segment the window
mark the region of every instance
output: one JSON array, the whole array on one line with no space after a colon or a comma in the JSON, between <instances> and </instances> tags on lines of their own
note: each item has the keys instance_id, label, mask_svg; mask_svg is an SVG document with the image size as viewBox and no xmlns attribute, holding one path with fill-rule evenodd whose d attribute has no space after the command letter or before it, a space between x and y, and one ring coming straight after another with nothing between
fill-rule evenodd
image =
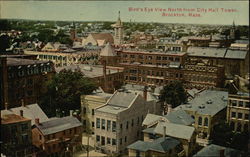
<instances>
[{"instance_id":1,"label":"window","mask_svg":"<svg viewBox=\"0 0 250 157\"><path fill-rule=\"evenodd\" d=\"M92 127L96 126L94 124L96 123L92 122Z\"/></svg>"},{"instance_id":2,"label":"window","mask_svg":"<svg viewBox=\"0 0 250 157\"><path fill-rule=\"evenodd\" d=\"M105 145L105 137L101 136L101 145Z\"/></svg>"},{"instance_id":3,"label":"window","mask_svg":"<svg viewBox=\"0 0 250 157\"><path fill-rule=\"evenodd\" d=\"M245 107L248 108L250 107L250 102L245 102Z\"/></svg>"},{"instance_id":4,"label":"window","mask_svg":"<svg viewBox=\"0 0 250 157\"><path fill-rule=\"evenodd\" d=\"M106 126L105 121L105 119L100 120L102 121L102 125L101 123L102 127L102 130L105 130L105 124Z\"/></svg>"},{"instance_id":5,"label":"window","mask_svg":"<svg viewBox=\"0 0 250 157\"><path fill-rule=\"evenodd\" d=\"M116 139L112 139L112 145L116 145Z\"/></svg>"},{"instance_id":6,"label":"window","mask_svg":"<svg viewBox=\"0 0 250 157\"><path fill-rule=\"evenodd\" d=\"M39 136L39 140L42 140L42 136L40 134Z\"/></svg>"},{"instance_id":7,"label":"window","mask_svg":"<svg viewBox=\"0 0 250 157\"><path fill-rule=\"evenodd\" d=\"M230 127L233 131L235 128L235 123L233 122L230 123Z\"/></svg>"},{"instance_id":8,"label":"window","mask_svg":"<svg viewBox=\"0 0 250 157\"><path fill-rule=\"evenodd\" d=\"M242 113L238 113L238 118L241 119L242 119Z\"/></svg>"},{"instance_id":9,"label":"window","mask_svg":"<svg viewBox=\"0 0 250 157\"><path fill-rule=\"evenodd\" d=\"M126 125L126 129L128 129L129 122L127 121Z\"/></svg>"},{"instance_id":10,"label":"window","mask_svg":"<svg viewBox=\"0 0 250 157\"><path fill-rule=\"evenodd\" d=\"M198 120L198 125L200 125L201 127L202 123L202 117L199 117Z\"/></svg>"},{"instance_id":11,"label":"window","mask_svg":"<svg viewBox=\"0 0 250 157\"><path fill-rule=\"evenodd\" d=\"M120 145L122 145L122 138L120 138Z\"/></svg>"},{"instance_id":12,"label":"window","mask_svg":"<svg viewBox=\"0 0 250 157\"><path fill-rule=\"evenodd\" d=\"M22 141L23 143L27 143L29 140L28 139L28 135L27 134L23 134L22 137Z\"/></svg>"},{"instance_id":13,"label":"window","mask_svg":"<svg viewBox=\"0 0 250 157\"><path fill-rule=\"evenodd\" d=\"M100 142L100 136L98 135L96 135L96 142Z\"/></svg>"},{"instance_id":14,"label":"window","mask_svg":"<svg viewBox=\"0 0 250 157\"><path fill-rule=\"evenodd\" d=\"M236 106L237 104L236 100L232 100L232 102L231 100L232 106Z\"/></svg>"},{"instance_id":15,"label":"window","mask_svg":"<svg viewBox=\"0 0 250 157\"><path fill-rule=\"evenodd\" d=\"M250 125L246 123L245 125L244 123L244 131L247 132L248 132L248 125Z\"/></svg>"},{"instance_id":16,"label":"window","mask_svg":"<svg viewBox=\"0 0 250 157\"><path fill-rule=\"evenodd\" d=\"M139 125L139 117L137 117L137 125Z\"/></svg>"},{"instance_id":17,"label":"window","mask_svg":"<svg viewBox=\"0 0 250 157\"><path fill-rule=\"evenodd\" d=\"M207 116L204 120L204 126L208 126L208 119Z\"/></svg>"},{"instance_id":18,"label":"window","mask_svg":"<svg viewBox=\"0 0 250 157\"><path fill-rule=\"evenodd\" d=\"M237 126L237 131L240 132L241 131L241 127L242 127L240 123L238 123Z\"/></svg>"},{"instance_id":19,"label":"window","mask_svg":"<svg viewBox=\"0 0 250 157\"><path fill-rule=\"evenodd\" d=\"M111 139L109 138L107 138L107 144L110 145L111 143Z\"/></svg>"},{"instance_id":20,"label":"window","mask_svg":"<svg viewBox=\"0 0 250 157\"><path fill-rule=\"evenodd\" d=\"M95 111L94 113L94 109L92 109L92 115L94 115Z\"/></svg>"},{"instance_id":21,"label":"window","mask_svg":"<svg viewBox=\"0 0 250 157\"><path fill-rule=\"evenodd\" d=\"M112 121L112 132L116 132L116 122L114 121Z\"/></svg>"},{"instance_id":22,"label":"window","mask_svg":"<svg viewBox=\"0 0 250 157\"><path fill-rule=\"evenodd\" d=\"M134 122L134 120L132 119L131 125L133 128Z\"/></svg>"},{"instance_id":23,"label":"window","mask_svg":"<svg viewBox=\"0 0 250 157\"><path fill-rule=\"evenodd\" d=\"M236 117L236 113L234 112L232 112L231 115L232 118L235 118Z\"/></svg>"},{"instance_id":24,"label":"window","mask_svg":"<svg viewBox=\"0 0 250 157\"><path fill-rule=\"evenodd\" d=\"M249 120L249 114L245 114L245 120Z\"/></svg>"},{"instance_id":25,"label":"window","mask_svg":"<svg viewBox=\"0 0 250 157\"><path fill-rule=\"evenodd\" d=\"M110 131L111 129L111 121L109 120L107 120L107 131Z\"/></svg>"},{"instance_id":26,"label":"window","mask_svg":"<svg viewBox=\"0 0 250 157\"><path fill-rule=\"evenodd\" d=\"M22 131L26 131L28 129L28 125L26 124L22 124L21 127Z\"/></svg>"},{"instance_id":27,"label":"window","mask_svg":"<svg viewBox=\"0 0 250 157\"><path fill-rule=\"evenodd\" d=\"M96 128L100 128L100 119L98 117L96 120Z\"/></svg>"},{"instance_id":28,"label":"window","mask_svg":"<svg viewBox=\"0 0 250 157\"><path fill-rule=\"evenodd\" d=\"M126 135L124 141L126 144L127 140L127 136Z\"/></svg>"},{"instance_id":29,"label":"window","mask_svg":"<svg viewBox=\"0 0 250 157\"><path fill-rule=\"evenodd\" d=\"M239 101L239 107L243 107L243 101Z\"/></svg>"},{"instance_id":30,"label":"window","mask_svg":"<svg viewBox=\"0 0 250 157\"><path fill-rule=\"evenodd\" d=\"M123 126L124 125L120 124L120 130L122 131Z\"/></svg>"}]
</instances>

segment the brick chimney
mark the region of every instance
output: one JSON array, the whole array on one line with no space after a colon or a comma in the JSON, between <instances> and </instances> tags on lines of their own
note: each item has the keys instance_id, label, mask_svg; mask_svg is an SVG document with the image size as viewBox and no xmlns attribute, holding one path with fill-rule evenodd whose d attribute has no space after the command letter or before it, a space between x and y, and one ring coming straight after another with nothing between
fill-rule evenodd
<instances>
[{"instance_id":1,"label":"brick chimney","mask_svg":"<svg viewBox=\"0 0 250 157\"><path fill-rule=\"evenodd\" d=\"M143 95L144 98L147 102L147 86L144 86Z\"/></svg>"},{"instance_id":2,"label":"brick chimney","mask_svg":"<svg viewBox=\"0 0 250 157\"><path fill-rule=\"evenodd\" d=\"M225 157L225 149L221 149L219 150L220 156L221 157Z\"/></svg>"},{"instance_id":3,"label":"brick chimney","mask_svg":"<svg viewBox=\"0 0 250 157\"><path fill-rule=\"evenodd\" d=\"M36 118L35 120L35 124L37 125L41 125L40 124L39 118Z\"/></svg>"},{"instance_id":4,"label":"brick chimney","mask_svg":"<svg viewBox=\"0 0 250 157\"><path fill-rule=\"evenodd\" d=\"M20 110L20 116L24 117L23 116L23 110Z\"/></svg>"}]
</instances>

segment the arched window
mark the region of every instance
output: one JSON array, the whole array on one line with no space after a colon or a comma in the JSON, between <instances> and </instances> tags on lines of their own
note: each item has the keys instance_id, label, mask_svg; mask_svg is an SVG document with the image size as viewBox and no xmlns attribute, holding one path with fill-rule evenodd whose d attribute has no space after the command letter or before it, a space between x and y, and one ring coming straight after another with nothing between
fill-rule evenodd
<instances>
[{"instance_id":1,"label":"arched window","mask_svg":"<svg viewBox=\"0 0 250 157\"><path fill-rule=\"evenodd\" d=\"M198 120L198 125L202 125L202 117L199 117Z\"/></svg>"},{"instance_id":2,"label":"arched window","mask_svg":"<svg viewBox=\"0 0 250 157\"><path fill-rule=\"evenodd\" d=\"M207 116L204 120L204 126L208 126L208 119Z\"/></svg>"}]
</instances>

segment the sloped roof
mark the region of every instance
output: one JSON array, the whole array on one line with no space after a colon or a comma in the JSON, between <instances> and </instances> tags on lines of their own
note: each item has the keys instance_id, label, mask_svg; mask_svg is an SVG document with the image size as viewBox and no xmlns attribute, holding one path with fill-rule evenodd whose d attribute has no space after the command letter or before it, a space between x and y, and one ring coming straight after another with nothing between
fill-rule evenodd
<instances>
[{"instance_id":1,"label":"sloped roof","mask_svg":"<svg viewBox=\"0 0 250 157\"><path fill-rule=\"evenodd\" d=\"M190 125L194 123L195 121L190 115L185 112L187 111L179 110L175 110L177 111L173 111L166 115L165 118L171 123L186 125Z\"/></svg>"},{"instance_id":2,"label":"sloped roof","mask_svg":"<svg viewBox=\"0 0 250 157\"><path fill-rule=\"evenodd\" d=\"M213 116L217 113L227 107L228 92L223 91L209 90L205 90L201 92L197 95L197 96L186 104L181 105L175 108L175 110L180 110L178 109L189 111L195 111L200 114L205 114Z\"/></svg>"},{"instance_id":3,"label":"sloped roof","mask_svg":"<svg viewBox=\"0 0 250 157\"><path fill-rule=\"evenodd\" d=\"M19 115L13 114L7 114L5 115L1 115L1 124L8 124L22 122L26 121L30 121L30 119L25 118Z\"/></svg>"},{"instance_id":4,"label":"sloped roof","mask_svg":"<svg viewBox=\"0 0 250 157\"><path fill-rule=\"evenodd\" d=\"M82 124L77 118L70 116L68 116L66 117L54 119L44 122L40 123L39 125L35 124L38 129L45 135L51 134L62 131L76 127L82 126Z\"/></svg>"},{"instance_id":5,"label":"sloped roof","mask_svg":"<svg viewBox=\"0 0 250 157\"><path fill-rule=\"evenodd\" d=\"M167 119L163 116L152 114L149 113L149 115L148 113L143 121L142 125L144 125L148 126L154 124L155 124L161 119L165 119L165 120Z\"/></svg>"},{"instance_id":6,"label":"sloped roof","mask_svg":"<svg viewBox=\"0 0 250 157\"><path fill-rule=\"evenodd\" d=\"M220 150L224 150L224 156L227 157L241 157L242 155L240 150L232 149L234 148L225 147L213 144L212 144L210 145L209 145L200 150L200 151L193 156L194 157L206 157L204 156L209 157L214 156L214 157L218 156L219 157L220 155Z\"/></svg>"},{"instance_id":7,"label":"sloped roof","mask_svg":"<svg viewBox=\"0 0 250 157\"><path fill-rule=\"evenodd\" d=\"M110 43L114 43L114 41L113 36L109 33L91 33L92 37L97 41L98 40L104 40L108 43L109 42Z\"/></svg>"},{"instance_id":8,"label":"sloped roof","mask_svg":"<svg viewBox=\"0 0 250 157\"><path fill-rule=\"evenodd\" d=\"M151 142L147 142L141 141L140 140L132 144L127 147L128 149L132 149L142 151L144 152L150 150L159 152L163 152L164 153L171 149L175 148L176 146L180 144L181 143L177 140L173 138L169 137L161 137Z\"/></svg>"},{"instance_id":9,"label":"sloped roof","mask_svg":"<svg viewBox=\"0 0 250 157\"><path fill-rule=\"evenodd\" d=\"M156 134L160 134L162 135L164 134L163 130L164 132L164 125L166 128L166 132L164 133L168 136L176 138L185 139L190 140L195 130L195 128L193 127L182 125L172 123L164 122L159 122L155 128L154 131Z\"/></svg>"},{"instance_id":10,"label":"sloped roof","mask_svg":"<svg viewBox=\"0 0 250 157\"><path fill-rule=\"evenodd\" d=\"M129 107L130 105L135 99L135 98L139 95L133 92L123 91L121 92L119 91L115 93L111 98L107 104L109 105L121 107Z\"/></svg>"},{"instance_id":11,"label":"sloped roof","mask_svg":"<svg viewBox=\"0 0 250 157\"><path fill-rule=\"evenodd\" d=\"M247 55L248 51L238 50L234 50L228 49L226 54L225 57L225 58L236 59L245 59Z\"/></svg>"},{"instance_id":12,"label":"sloped roof","mask_svg":"<svg viewBox=\"0 0 250 157\"><path fill-rule=\"evenodd\" d=\"M39 106L38 104L33 104L29 105L19 107L13 108L12 108L8 110L1 110L1 115L11 114L15 114L20 115L20 110L23 110L23 117L30 119L31 119L31 123L32 125L35 124L35 119L38 118L39 118L39 121L42 122L48 121L50 119L47 116Z\"/></svg>"},{"instance_id":13,"label":"sloped roof","mask_svg":"<svg viewBox=\"0 0 250 157\"><path fill-rule=\"evenodd\" d=\"M107 43L105 47L101 50L100 56L108 56L106 57L111 56L116 56L114 48L108 43Z\"/></svg>"}]
</instances>

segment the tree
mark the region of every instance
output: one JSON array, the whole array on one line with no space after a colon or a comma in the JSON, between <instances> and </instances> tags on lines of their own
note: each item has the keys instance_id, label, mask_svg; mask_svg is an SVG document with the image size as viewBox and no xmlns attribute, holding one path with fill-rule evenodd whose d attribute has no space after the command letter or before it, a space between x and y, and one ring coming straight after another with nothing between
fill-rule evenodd
<instances>
[{"instance_id":1,"label":"tree","mask_svg":"<svg viewBox=\"0 0 250 157\"><path fill-rule=\"evenodd\" d=\"M161 90L159 98L160 100L161 101L172 105L172 108L174 108L185 102L186 102L187 98L185 90L183 87L182 83L179 81L174 81L164 86L165 87Z\"/></svg>"},{"instance_id":2,"label":"tree","mask_svg":"<svg viewBox=\"0 0 250 157\"><path fill-rule=\"evenodd\" d=\"M229 147L240 150L245 151L247 151L249 135L248 132L234 132L233 130L228 123L223 122L214 126L213 131L211 134L212 143L223 146L228 147Z\"/></svg>"},{"instance_id":3,"label":"tree","mask_svg":"<svg viewBox=\"0 0 250 157\"><path fill-rule=\"evenodd\" d=\"M0 38L0 54L2 52L6 52L6 49L9 48L11 43L10 38L8 35L1 35Z\"/></svg>"},{"instance_id":4,"label":"tree","mask_svg":"<svg viewBox=\"0 0 250 157\"><path fill-rule=\"evenodd\" d=\"M83 93L85 95L90 93L97 88L96 84L92 81L84 76L84 74L78 71L74 72L70 70L62 70L62 71L54 75L51 80L50 80L45 83L46 89L42 91L42 95L40 98L39 105L40 103L41 107L49 117L55 116L56 114L56 110L60 112L65 112L66 115L69 115L69 111L72 110L80 110L81 104L80 97Z\"/></svg>"}]
</instances>

